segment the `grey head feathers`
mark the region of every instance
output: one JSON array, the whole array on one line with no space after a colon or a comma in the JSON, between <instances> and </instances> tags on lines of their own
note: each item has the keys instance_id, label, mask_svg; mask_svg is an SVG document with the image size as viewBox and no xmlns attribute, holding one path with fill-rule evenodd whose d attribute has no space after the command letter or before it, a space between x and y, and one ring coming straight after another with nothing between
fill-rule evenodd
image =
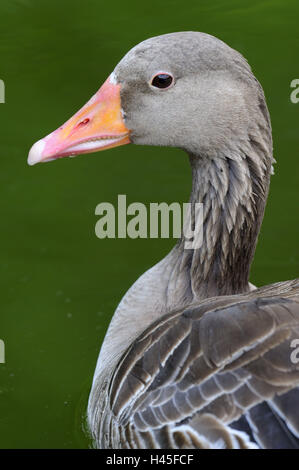
<instances>
[{"instance_id":1,"label":"grey head feathers","mask_svg":"<svg viewBox=\"0 0 299 470\"><path fill-rule=\"evenodd\" d=\"M237 52L218 39L207 34L196 32L183 32L164 35L149 39L134 47L120 62L115 69L116 80L121 84L122 105L127 126L132 130L131 139L134 144L172 146L181 148L189 152L212 157L226 151L231 145L231 141L238 137L239 141L246 140L249 133L254 129L256 120L266 121L265 126L269 126L269 118L263 102L264 98L260 85L252 74L247 61ZM150 86L150 81L155 74L162 71L172 73L175 83L169 90L161 90Z\"/></svg>"}]
</instances>

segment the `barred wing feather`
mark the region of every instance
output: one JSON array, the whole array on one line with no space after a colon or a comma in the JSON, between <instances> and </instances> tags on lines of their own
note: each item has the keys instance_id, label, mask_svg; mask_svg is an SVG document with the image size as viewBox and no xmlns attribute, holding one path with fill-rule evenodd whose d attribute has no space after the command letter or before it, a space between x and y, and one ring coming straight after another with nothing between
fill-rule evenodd
<instances>
[{"instance_id":1,"label":"barred wing feather","mask_svg":"<svg viewBox=\"0 0 299 470\"><path fill-rule=\"evenodd\" d=\"M247 294L220 297L207 300L179 311L169 313L153 324L135 341L120 360L109 385L109 415L105 422L110 429L110 446L114 448L128 447L147 448L213 448L284 447L299 448L299 364L291 360L291 341L299 336L299 281L288 281L259 289Z\"/></svg>"}]
</instances>

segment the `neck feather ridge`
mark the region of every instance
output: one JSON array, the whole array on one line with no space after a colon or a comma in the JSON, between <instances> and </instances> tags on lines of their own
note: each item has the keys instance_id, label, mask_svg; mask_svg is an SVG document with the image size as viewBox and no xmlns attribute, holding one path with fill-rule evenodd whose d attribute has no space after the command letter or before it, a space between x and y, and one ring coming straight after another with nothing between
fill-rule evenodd
<instances>
[{"instance_id":1,"label":"neck feather ridge","mask_svg":"<svg viewBox=\"0 0 299 470\"><path fill-rule=\"evenodd\" d=\"M184 249L185 240L184 235L171 253L176 260L177 269L173 269L173 277L183 272L188 273L189 281L186 285L186 296L188 291L194 299L220 295L224 295L247 291L249 287L249 273L264 212L268 192L272 160L272 156L267 143L249 136L247 141L214 157L189 155L192 172L192 189L190 199L191 203L199 202L203 203L203 241L201 247L192 250Z\"/></svg>"}]
</instances>

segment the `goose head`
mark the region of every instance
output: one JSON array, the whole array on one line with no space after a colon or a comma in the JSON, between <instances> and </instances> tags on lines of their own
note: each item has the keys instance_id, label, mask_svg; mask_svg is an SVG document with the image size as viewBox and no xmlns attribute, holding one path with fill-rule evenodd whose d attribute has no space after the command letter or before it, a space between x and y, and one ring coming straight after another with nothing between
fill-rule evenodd
<instances>
[{"instance_id":1,"label":"goose head","mask_svg":"<svg viewBox=\"0 0 299 470\"><path fill-rule=\"evenodd\" d=\"M169 146L181 148L190 154L212 158L226 154L228 150L241 145L261 122L264 128L270 126L260 86L252 74L249 65L241 55L220 40L207 34L196 32L181 32L159 36L143 41L127 53L100 89L85 106L63 125L46 137L38 141L30 150L28 161L30 165L63 157L92 152L130 143L141 145Z\"/></svg>"},{"instance_id":2,"label":"goose head","mask_svg":"<svg viewBox=\"0 0 299 470\"><path fill-rule=\"evenodd\" d=\"M140 145L168 146L182 149L189 154L192 171L192 187L190 202L203 202L203 242L198 249L184 250L183 236L171 253L165 265L172 264L173 286L183 286L178 300L200 298L214 295L242 292L249 289L249 273L267 197L272 159L272 141L270 120L262 88L252 73L249 65L242 55L218 39L207 34L196 32L179 32L151 38L141 43L128 52L98 91L83 108L58 129L39 141L31 148L28 159L29 164L106 149L130 143Z\"/></svg>"}]
</instances>

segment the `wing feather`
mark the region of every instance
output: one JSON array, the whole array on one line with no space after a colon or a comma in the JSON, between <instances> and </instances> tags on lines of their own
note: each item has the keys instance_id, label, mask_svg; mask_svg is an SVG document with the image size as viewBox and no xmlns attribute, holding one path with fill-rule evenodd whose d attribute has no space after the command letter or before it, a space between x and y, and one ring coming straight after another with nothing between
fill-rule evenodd
<instances>
[{"instance_id":1,"label":"wing feather","mask_svg":"<svg viewBox=\"0 0 299 470\"><path fill-rule=\"evenodd\" d=\"M299 336L299 284L292 281L287 285L279 284L283 296L274 294L273 287L265 288L247 294L211 299L164 316L161 320L154 323L133 343L119 363L110 383L110 401L111 419L126 430L119 434L117 446L122 446L122 441L129 437L135 444L157 448L165 446L183 447L196 445L203 447L249 447L254 446L241 428L250 428L259 445L271 446L271 435L264 436L254 412L260 404L268 402L266 417L272 409L276 417L266 418L276 422L281 421L272 444L296 443L299 432L299 417L298 413L299 405L299 364L292 363L290 341ZM282 432L293 434L295 438L279 437ZM239 430L232 424L242 422Z\"/></svg>"}]
</instances>

